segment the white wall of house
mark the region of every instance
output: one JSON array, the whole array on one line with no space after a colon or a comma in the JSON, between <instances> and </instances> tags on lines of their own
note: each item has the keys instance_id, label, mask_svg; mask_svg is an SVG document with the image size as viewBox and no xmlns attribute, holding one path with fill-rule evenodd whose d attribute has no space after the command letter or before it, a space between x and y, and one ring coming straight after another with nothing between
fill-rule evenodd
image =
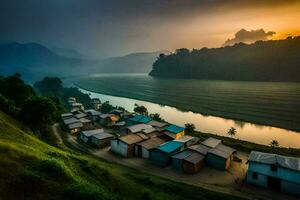
<instances>
[{"instance_id":1,"label":"white wall of house","mask_svg":"<svg viewBox=\"0 0 300 200\"><path fill-rule=\"evenodd\" d=\"M124 157L128 157L128 145L125 143L117 139L113 139L115 140L111 140L111 151Z\"/></svg>"}]
</instances>

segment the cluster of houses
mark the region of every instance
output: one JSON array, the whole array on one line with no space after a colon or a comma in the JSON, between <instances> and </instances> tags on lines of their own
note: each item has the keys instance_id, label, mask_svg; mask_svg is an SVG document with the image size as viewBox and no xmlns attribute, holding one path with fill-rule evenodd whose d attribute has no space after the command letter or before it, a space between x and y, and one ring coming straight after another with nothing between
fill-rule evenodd
<instances>
[{"instance_id":1,"label":"cluster of houses","mask_svg":"<svg viewBox=\"0 0 300 200\"><path fill-rule=\"evenodd\" d=\"M75 98L69 99L71 113L62 114L62 120L65 127L72 135L76 135L80 140L84 142L100 148L110 146L110 150L114 153L127 158L134 156L149 160L155 165L163 167L170 166L179 171L189 174L193 174L198 172L206 165L221 170L228 170L231 166L232 162L236 156L236 150L223 144L221 140L211 137L201 142L199 138L185 135L185 129L176 125L154 120L150 117L145 115L129 113L125 111L115 109L108 113L103 114L97 110L101 107L101 103L99 99L93 99L93 104L95 109L84 110L84 107L79 103L77 103ZM249 165L246 180L249 183L264 187L268 187L277 188L284 192L300 194L300 159L252 151L248 161ZM112 134L105 131L112 129L117 130L118 134Z\"/></svg>"}]
</instances>

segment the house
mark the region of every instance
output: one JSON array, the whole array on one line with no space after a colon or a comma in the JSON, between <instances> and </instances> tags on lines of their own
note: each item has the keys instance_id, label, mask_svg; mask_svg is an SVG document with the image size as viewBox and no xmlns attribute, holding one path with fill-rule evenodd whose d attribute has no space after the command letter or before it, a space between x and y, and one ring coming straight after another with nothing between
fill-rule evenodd
<instances>
[{"instance_id":1,"label":"house","mask_svg":"<svg viewBox=\"0 0 300 200\"><path fill-rule=\"evenodd\" d=\"M83 125L82 129L85 130L93 129L93 126L92 121L86 118L80 118L79 120Z\"/></svg>"},{"instance_id":2,"label":"house","mask_svg":"<svg viewBox=\"0 0 300 200\"><path fill-rule=\"evenodd\" d=\"M108 146L109 146L111 140L114 139L114 136L111 134L104 132L100 133L98 133L91 136L90 138L90 142L97 147L102 148Z\"/></svg>"},{"instance_id":3,"label":"house","mask_svg":"<svg viewBox=\"0 0 300 200\"><path fill-rule=\"evenodd\" d=\"M101 113L98 111L93 109L89 109L84 112L87 114L87 118L88 118L93 122L95 122L99 120Z\"/></svg>"},{"instance_id":4,"label":"house","mask_svg":"<svg viewBox=\"0 0 300 200\"><path fill-rule=\"evenodd\" d=\"M77 110L84 111L84 106L80 103L75 102L71 104L71 111L72 109Z\"/></svg>"},{"instance_id":5,"label":"house","mask_svg":"<svg viewBox=\"0 0 300 200\"><path fill-rule=\"evenodd\" d=\"M207 165L213 167L217 169L223 170L227 170L230 168L232 159L233 159L233 154L237 151L233 149L220 143L221 144L219 144L213 148L212 148L207 152L206 161Z\"/></svg>"},{"instance_id":6,"label":"house","mask_svg":"<svg viewBox=\"0 0 300 200\"><path fill-rule=\"evenodd\" d=\"M158 131L163 131L164 129L168 124L163 122L155 121L157 120L153 120L147 123L147 124L152 126L153 127Z\"/></svg>"},{"instance_id":7,"label":"house","mask_svg":"<svg viewBox=\"0 0 300 200\"><path fill-rule=\"evenodd\" d=\"M188 157L187 157L183 159L182 164L182 168L184 173L190 174L194 174L198 172L202 169L205 164L205 156L200 153L193 151L192 152Z\"/></svg>"},{"instance_id":8,"label":"house","mask_svg":"<svg viewBox=\"0 0 300 200\"><path fill-rule=\"evenodd\" d=\"M77 113L79 114L75 114L75 118L79 119L87 117L87 114L82 112Z\"/></svg>"},{"instance_id":9,"label":"house","mask_svg":"<svg viewBox=\"0 0 300 200\"><path fill-rule=\"evenodd\" d=\"M79 120L73 117L71 118L69 118L63 119L63 122L66 126L70 124L80 122Z\"/></svg>"},{"instance_id":10,"label":"house","mask_svg":"<svg viewBox=\"0 0 300 200\"><path fill-rule=\"evenodd\" d=\"M138 132L147 133L154 132L155 130L152 126L145 124L137 124L130 126L126 128L126 130L127 134L138 133Z\"/></svg>"},{"instance_id":11,"label":"house","mask_svg":"<svg viewBox=\"0 0 300 200\"><path fill-rule=\"evenodd\" d=\"M111 151L124 157L131 157L134 155L135 149L135 144L147 139L149 138L143 134L139 133L135 134L131 134L120 137L116 139L111 140Z\"/></svg>"},{"instance_id":12,"label":"house","mask_svg":"<svg viewBox=\"0 0 300 200\"><path fill-rule=\"evenodd\" d=\"M166 142L160 138L154 137L136 144L135 147L135 154L137 157L141 157L144 158L149 159L150 150L154 149L155 148L164 143Z\"/></svg>"},{"instance_id":13,"label":"house","mask_svg":"<svg viewBox=\"0 0 300 200\"><path fill-rule=\"evenodd\" d=\"M82 130L83 124L80 122L76 122L74 123L68 124L67 127L69 131L72 135L76 135Z\"/></svg>"},{"instance_id":14,"label":"house","mask_svg":"<svg viewBox=\"0 0 300 200\"><path fill-rule=\"evenodd\" d=\"M61 117L63 120L66 119L73 118L75 116L71 113L63 113L62 115L61 113Z\"/></svg>"},{"instance_id":15,"label":"house","mask_svg":"<svg viewBox=\"0 0 300 200\"><path fill-rule=\"evenodd\" d=\"M199 138L186 135L185 135L183 136L182 136L178 139L174 140L177 141L182 142L185 148L186 148L195 144L198 143L199 139Z\"/></svg>"},{"instance_id":16,"label":"house","mask_svg":"<svg viewBox=\"0 0 300 200\"><path fill-rule=\"evenodd\" d=\"M184 150L180 152L179 152L172 156L172 167L177 170L182 171L183 171L183 167L182 163L183 159L187 158L188 157L192 154L192 151L187 149L188 150Z\"/></svg>"},{"instance_id":17,"label":"house","mask_svg":"<svg viewBox=\"0 0 300 200\"><path fill-rule=\"evenodd\" d=\"M74 103L76 103L76 98L74 97L69 97L68 99L68 103L70 106Z\"/></svg>"},{"instance_id":18,"label":"house","mask_svg":"<svg viewBox=\"0 0 300 200\"><path fill-rule=\"evenodd\" d=\"M211 149L211 148L202 144L197 144L193 145L187 148L195 152L197 152L204 156L206 156L208 151Z\"/></svg>"},{"instance_id":19,"label":"house","mask_svg":"<svg viewBox=\"0 0 300 200\"><path fill-rule=\"evenodd\" d=\"M117 129L121 129L125 127L126 126L126 122L125 121L121 121L119 122L118 122L113 126Z\"/></svg>"},{"instance_id":20,"label":"house","mask_svg":"<svg viewBox=\"0 0 300 200\"><path fill-rule=\"evenodd\" d=\"M218 139L210 137L211 138L209 138L202 142L202 144L210 148L214 148L218 145L221 144L222 141Z\"/></svg>"},{"instance_id":21,"label":"house","mask_svg":"<svg viewBox=\"0 0 300 200\"><path fill-rule=\"evenodd\" d=\"M95 130L91 130L81 131L81 133L79 135L79 139L86 143L88 143L90 141L90 137L93 135L101 133L105 132L104 131L103 129L93 129Z\"/></svg>"},{"instance_id":22,"label":"house","mask_svg":"<svg viewBox=\"0 0 300 200\"><path fill-rule=\"evenodd\" d=\"M133 117L128 119L127 124L129 125L133 125L142 123L145 124L153 120L152 119L152 118L149 117L144 115L137 115Z\"/></svg>"},{"instance_id":23,"label":"house","mask_svg":"<svg viewBox=\"0 0 300 200\"><path fill-rule=\"evenodd\" d=\"M104 126L113 126L119 119L119 117L113 114L104 114L100 115L100 124Z\"/></svg>"},{"instance_id":24,"label":"house","mask_svg":"<svg viewBox=\"0 0 300 200\"><path fill-rule=\"evenodd\" d=\"M174 139L178 139L185 134L185 128L177 126L178 125L170 125L165 128L163 133L168 136Z\"/></svg>"},{"instance_id":25,"label":"house","mask_svg":"<svg viewBox=\"0 0 300 200\"><path fill-rule=\"evenodd\" d=\"M150 149L150 154L149 159L155 164L159 166L165 167L171 163L171 156L176 153L183 149L183 143L176 141L170 141L163 144L158 147L151 150Z\"/></svg>"},{"instance_id":26,"label":"house","mask_svg":"<svg viewBox=\"0 0 300 200\"><path fill-rule=\"evenodd\" d=\"M91 104L92 104L94 109L97 110L99 110L101 106L101 102L99 98L92 98Z\"/></svg>"},{"instance_id":27,"label":"house","mask_svg":"<svg viewBox=\"0 0 300 200\"><path fill-rule=\"evenodd\" d=\"M286 193L294 194L300 197L300 158L291 157L283 156L275 154L265 153L254 151L252 151L249 156L248 163L248 169L246 181L248 183L267 188L271 188L279 190Z\"/></svg>"}]
</instances>

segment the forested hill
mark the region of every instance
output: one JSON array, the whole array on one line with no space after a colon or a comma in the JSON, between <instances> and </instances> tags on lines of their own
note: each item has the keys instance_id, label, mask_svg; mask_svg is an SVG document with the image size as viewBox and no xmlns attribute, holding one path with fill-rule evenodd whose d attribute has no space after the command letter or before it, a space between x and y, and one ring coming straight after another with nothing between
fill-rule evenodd
<instances>
[{"instance_id":1,"label":"forested hill","mask_svg":"<svg viewBox=\"0 0 300 200\"><path fill-rule=\"evenodd\" d=\"M151 76L158 77L185 78L224 80L273 81L300 81L300 36L294 38L290 37L284 40L258 41L249 45L241 43L231 46L210 49L204 48L198 50L178 49L171 55L160 54L159 58L154 62L152 71L150 73Z\"/></svg>"}]
</instances>

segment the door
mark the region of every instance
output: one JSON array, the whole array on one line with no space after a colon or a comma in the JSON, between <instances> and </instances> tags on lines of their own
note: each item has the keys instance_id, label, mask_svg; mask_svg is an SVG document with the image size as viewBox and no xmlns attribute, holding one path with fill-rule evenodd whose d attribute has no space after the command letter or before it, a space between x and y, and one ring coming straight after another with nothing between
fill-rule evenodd
<instances>
[{"instance_id":1,"label":"door","mask_svg":"<svg viewBox=\"0 0 300 200\"><path fill-rule=\"evenodd\" d=\"M281 180L277 178L273 177L268 177L268 187L272 189L279 190L281 189Z\"/></svg>"}]
</instances>

